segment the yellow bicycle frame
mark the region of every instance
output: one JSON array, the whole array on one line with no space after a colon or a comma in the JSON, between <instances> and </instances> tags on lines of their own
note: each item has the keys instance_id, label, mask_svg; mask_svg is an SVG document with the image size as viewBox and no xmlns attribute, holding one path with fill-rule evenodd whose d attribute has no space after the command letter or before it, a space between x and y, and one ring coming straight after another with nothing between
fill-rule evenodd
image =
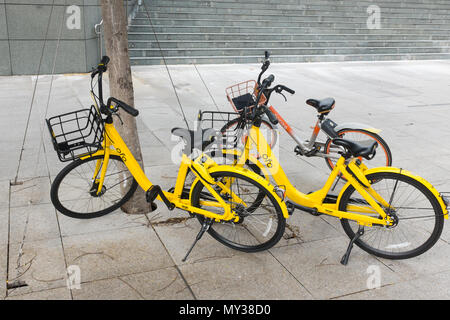
<instances>
[{"instance_id":1,"label":"yellow bicycle frame","mask_svg":"<svg viewBox=\"0 0 450 320\"><path fill-rule=\"evenodd\" d=\"M270 192L271 192L281 208L285 218L289 217L285 203L279 198L277 194L270 189L270 184L258 175L248 170L233 166L229 166L219 165L206 155L202 154L196 160L192 160L183 154L178 173L176 184L173 192L163 191L165 197L178 208L194 213L200 214L216 221L228 221L232 220L237 222L239 218L233 211L230 205L226 203L218 193L211 185L212 179L209 174L217 171L226 172L236 172L259 182ZM92 155L80 158L83 159L96 156L103 156L97 160L95 170L92 178L98 185L97 193L101 192L108 165L109 160L111 156L120 156L125 165L141 188L146 191L150 189L153 185L147 177L129 149L115 128L113 123L105 123L105 137L103 143L103 148ZM190 199L181 199L186 177L189 168L193 169L192 171L197 177L195 183L202 183L218 202L206 201L201 201L201 204L224 207L225 211L224 214L219 214L195 207L190 204ZM226 192L230 192L234 202L245 204L238 196L230 191L227 186L220 182L213 182ZM158 200L163 201L159 195Z\"/></svg>"},{"instance_id":2,"label":"yellow bicycle frame","mask_svg":"<svg viewBox=\"0 0 450 320\"><path fill-rule=\"evenodd\" d=\"M268 172L279 186L285 187L285 196L295 203L303 207L314 208L320 213L355 221L364 226L381 225L389 225L393 222L390 217L386 215L380 204L385 207L390 207L389 203L385 200L370 186L370 182L366 178L367 174L386 171L404 174L422 182L437 198L445 216L448 220L448 212L446 206L439 194L433 187L433 186L421 178L417 177L406 171L397 168L389 167L374 168L369 170L364 164L358 165L355 159L347 161L342 156L337 162L334 168L322 189L309 194L305 194L296 189L290 182L277 159L273 154L270 146L261 132L258 127L252 126L247 136L243 151L235 166L243 166L247 160L258 165L261 168L268 168L262 172ZM368 203L368 205L348 205L349 212L338 210L338 206L343 193L350 185L354 187ZM335 204L323 202L340 172L347 181L347 183L342 189ZM249 153L253 148L254 145L259 156L259 160L255 162L255 158ZM374 217L359 213L372 214ZM349 168L353 174L346 169ZM229 153L226 149L224 152Z\"/></svg>"}]
</instances>

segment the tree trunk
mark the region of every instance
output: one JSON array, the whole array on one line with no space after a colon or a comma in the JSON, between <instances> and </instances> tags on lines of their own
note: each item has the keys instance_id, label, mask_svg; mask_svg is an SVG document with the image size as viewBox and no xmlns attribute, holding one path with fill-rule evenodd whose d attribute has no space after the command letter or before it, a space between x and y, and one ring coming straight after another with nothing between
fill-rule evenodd
<instances>
[{"instance_id":1,"label":"tree trunk","mask_svg":"<svg viewBox=\"0 0 450 320\"><path fill-rule=\"evenodd\" d=\"M110 92L111 96L123 101L131 106L134 106L134 95L128 48L127 25L127 19L123 0L101 0L102 13L104 32L104 40L107 54L111 60L108 66L109 82ZM135 118L122 110L118 113L123 121L123 125L115 116L114 122L118 131L142 168L143 168L143 162ZM132 198L122 206L122 210L127 213L133 214L140 213L149 213L150 207L145 198L145 192L140 188L138 188Z\"/></svg>"}]
</instances>

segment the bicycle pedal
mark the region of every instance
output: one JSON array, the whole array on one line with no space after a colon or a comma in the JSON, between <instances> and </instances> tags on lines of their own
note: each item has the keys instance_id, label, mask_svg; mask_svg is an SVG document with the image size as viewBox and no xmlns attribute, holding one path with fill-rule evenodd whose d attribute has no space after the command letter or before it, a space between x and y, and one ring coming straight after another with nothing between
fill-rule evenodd
<instances>
[{"instance_id":1,"label":"bicycle pedal","mask_svg":"<svg viewBox=\"0 0 450 320\"><path fill-rule=\"evenodd\" d=\"M154 201L159 196L166 205L167 206L169 210L173 210L176 206L168 200L164 193L159 185L153 185L147 190L146 194L146 198L147 202L151 203L152 209L154 206L156 210L156 206L157 207Z\"/></svg>"},{"instance_id":2,"label":"bicycle pedal","mask_svg":"<svg viewBox=\"0 0 450 320\"><path fill-rule=\"evenodd\" d=\"M302 156L304 155L302 149L298 146L297 145L294 149L294 153L297 155Z\"/></svg>"}]
</instances>

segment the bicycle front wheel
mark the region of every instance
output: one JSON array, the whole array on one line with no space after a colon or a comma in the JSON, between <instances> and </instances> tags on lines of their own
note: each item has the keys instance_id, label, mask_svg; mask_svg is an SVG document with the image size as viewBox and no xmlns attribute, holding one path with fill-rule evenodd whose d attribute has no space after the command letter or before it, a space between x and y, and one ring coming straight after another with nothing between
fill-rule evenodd
<instances>
[{"instance_id":1,"label":"bicycle front wheel","mask_svg":"<svg viewBox=\"0 0 450 320\"><path fill-rule=\"evenodd\" d=\"M442 209L434 194L422 183L410 177L400 173L384 172L378 172L366 176L372 183L372 188L389 203L390 207L382 209L395 221L393 226L380 226L364 227L364 234L354 243L364 250L379 257L390 259L405 259L417 256L430 249L438 240L442 232L444 220ZM351 206L371 207L356 191L353 186L349 186L342 196L338 210L351 212ZM346 234L351 240L355 235L359 226L356 222L345 219L340 220ZM371 216L379 218L378 214L371 214Z\"/></svg>"},{"instance_id":2,"label":"bicycle front wheel","mask_svg":"<svg viewBox=\"0 0 450 320\"><path fill-rule=\"evenodd\" d=\"M229 221L214 222L210 227L208 231L211 236L223 244L234 249L246 252L256 252L269 249L279 241L283 234L285 229L285 219L282 213L281 207L270 192L258 182L248 177L236 172L215 172L210 174L219 181L227 185L230 191L225 193L220 187L216 186L215 189L240 217L237 223ZM192 194L191 202L193 206L202 208L218 214L223 214L224 210L202 183L197 183L194 188ZM243 201L247 206L232 201L230 194L233 193ZM206 201L217 205L202 206L201 201ZM197 215L199 222L203 223L205 217L201 215Z\"/></svg>"},{"instance_id":3,"label":"bicycle front wheel","mask_svg":"<svg viewBox=\"0 0 450 320\"><path fill-rule=\"evenodd\" d=\"M103 165L103 156L96 156L87 158L83 160L77 159L64 168L56 177L51 186L51 200L56 209L63 214L75 218L86 219L98 217L105 215L117 209L131 198L138 185L128 170L119 156L110 156L104 182L101 190L98 194L98 180L100 177L100 172L94 177L96 167L99 166L98 173Z\"/></svg>"}]
</instances>

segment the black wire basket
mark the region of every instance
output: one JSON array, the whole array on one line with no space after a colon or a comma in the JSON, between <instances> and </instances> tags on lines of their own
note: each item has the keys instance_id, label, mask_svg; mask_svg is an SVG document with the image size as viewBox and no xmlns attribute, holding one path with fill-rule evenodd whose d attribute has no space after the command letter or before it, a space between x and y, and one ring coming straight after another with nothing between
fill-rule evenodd
<instances>
[{"instance_id":1,"label":"black wire basket","mask_svg":"<svg viewBox=\"0 0 450 320\"><path fill-rule=\"evenodd\" d=\"M210 145L208 149L229 149L242 148L244 144L245 131L247 130L246 119L240 113L232 112L210 111L200 111L198 118L200 122L200 127L202 130L209 129L213 129L216 135L214 141L215 143Z\"/></svg>"},{"instance_id":2,"label":"black wire basket","mask_svg":"<svg viewBox=\"0 0 450 320\"><path fill-rule=\"evenodd\" d=\"M55 116L46 120L54 148L57 153L59 158L62 162L74 160L78 158L90 155L98 151L102 147L102 143L104 136L104 127L102 117L92 105L90 109L84 109Z\"/></svg>"}]
</instances>

